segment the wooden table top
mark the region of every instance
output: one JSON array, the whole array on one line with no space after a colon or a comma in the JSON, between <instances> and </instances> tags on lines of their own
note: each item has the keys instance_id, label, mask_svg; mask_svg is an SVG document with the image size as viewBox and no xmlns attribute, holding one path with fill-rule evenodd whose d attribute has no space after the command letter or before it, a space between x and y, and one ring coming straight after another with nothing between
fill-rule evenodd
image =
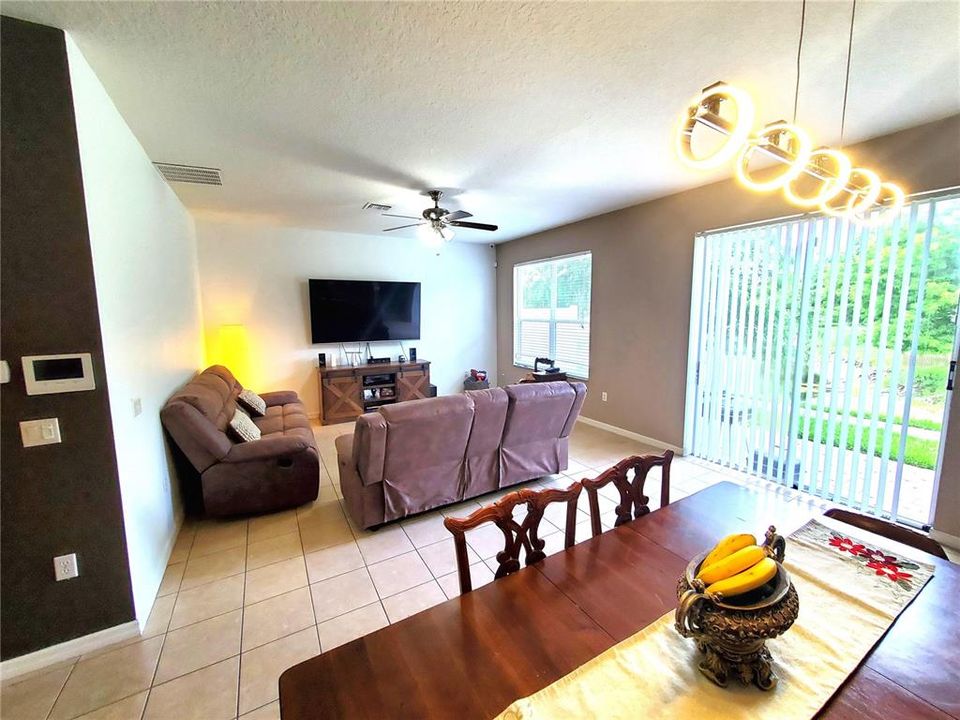
<instances>
[{"instance_id":1,"label":"wooden table top","mask_svg":"<svg viewBox=\"0 0 960 720\"><path fill-rule=\"evenodd\" d=\"M493 718L513 701L545 687L677 606L676 583L689 558L728 533L750 528L758 532L772 523L786 536L819 512L802 501L752 490L730 483L720 483L520 571L290 668L279 678L282 720L329 718ZM960 664L955 660L960 641L960 567L857 529L851 533L936 565L935 575L818 716L835 719L960 718ZM835 521L819 517L824 524L844 527Z\"/></svg>"}]
</instances>

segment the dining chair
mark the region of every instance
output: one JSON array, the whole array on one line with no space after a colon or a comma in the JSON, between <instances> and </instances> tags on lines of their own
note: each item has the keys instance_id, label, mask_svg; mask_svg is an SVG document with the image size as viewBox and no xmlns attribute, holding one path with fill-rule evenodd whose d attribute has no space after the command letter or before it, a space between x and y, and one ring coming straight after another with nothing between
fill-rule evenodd
<instances>
[{"instance_id":1,"label":"dining chair","mask_svg":"<svg viewBox=\"0 0 960 720\"><path fill-rule=\"evenodd\" d=\"M575 482L566 489L551 488L540 491L535 491L525 488L510 493L490 505L480 508L465 518L446 517L443 525L453 534L460 588L462 594L470 592L472 587L465 532L492 521L504 535L504 549L496 555L498 566L494 579L503 577L520 569L520 551L524 550L525 565L529 565L545 558L545 541L539 537L539 526L547 507L552 503L565 502L567 507L564 535L564 548L571 548L575 542L575 530L577 517L577 503L582 487L579 482ZM519 522L514 517L514 509L520 505L526 505L526 514Z\"/></svg>"},{"instance_id":2,"label":"dining chair","mask_svg":"<svg viewBox=\"0 0 960 720\"><path fill-rule=\"evenodd\" d=\"M598 491L612 482L619 493L620 501L615 510L617 516L614 525L616 527L650 512L649 499L644 493L644 485L649 471L654 467L662 467L660 498L660 506L664 507L669 504L670 466L675 453L671 450L666 450L662 455L650 454L625 458L595 478L580 480L587 493L589 504L592 535L595 537L602 533ZM634 473L632 480L627 475L632 469Z\"/></svg>"},{"instance_id":3,"label":"dining chair","mask_svg":"<svg viewBox=\"0 0 960 720\"><path fill-rule=\"evenodd\" d=\"M909 546L945 560L949 559L943 547L934 540L922 534L888 521L839 508L830 508L824 514L825 516Z\"/></svg>"}]
</instances>

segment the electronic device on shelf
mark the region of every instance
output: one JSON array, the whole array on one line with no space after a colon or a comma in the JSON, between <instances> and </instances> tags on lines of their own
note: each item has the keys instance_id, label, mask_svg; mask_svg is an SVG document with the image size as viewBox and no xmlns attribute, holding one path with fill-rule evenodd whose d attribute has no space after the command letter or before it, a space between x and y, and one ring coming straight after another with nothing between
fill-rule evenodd
<instances>
[{"instance_id":1,"label":"electronic device on shelf","mask_svg":"<svg viewBox=\"0 0 960 720\"><path fill-rule=\"evenodd\" d=\"M392 361L390 357L370 357L367 361L368 364L388 364Z\"/></svg>"},{"instance_id":2,"label":"electronic device on shelf","mask_svg":"<svg viewBox=\"0 0 960 720\"><path fill-rule=\"evenodd\" d=\"M554 365L554 361L555 360L543 357L536 357L534 364L534 373L541 372L539 366L542 364L547 365L542 372L549 374L561 372L559 368Z\"/></svg>"},{"instance_id":3,"label":"electronic device on shelf","mask_svg":"<svg viewBox=\"0 0 960 720\"><path fill-rule=\"evenodd\" d=\"M410 362L416 362L417 360L417 350L415 347L411 347L410 350L409 356Z\"/></svg>"}]
</instances>

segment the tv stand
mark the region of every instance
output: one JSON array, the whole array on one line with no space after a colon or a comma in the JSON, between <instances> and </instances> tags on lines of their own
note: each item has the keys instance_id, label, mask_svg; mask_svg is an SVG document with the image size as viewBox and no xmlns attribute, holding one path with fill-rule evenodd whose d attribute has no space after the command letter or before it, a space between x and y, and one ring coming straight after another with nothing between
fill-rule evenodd
<instances>
[{"instance_id":1,"label":"tv stand","mask_svg":"<svg viewBox=\"0 0 960 720\"><path fill-rule=\"evenodd\" d=\"M429 361L419 360L415 362L366 364L361 366L323 367L318 369L320 405L320 422L324 425L350 421L364 413L373 411L382 405L429 397L430 391Z\"/></svg>"}]
</instances>

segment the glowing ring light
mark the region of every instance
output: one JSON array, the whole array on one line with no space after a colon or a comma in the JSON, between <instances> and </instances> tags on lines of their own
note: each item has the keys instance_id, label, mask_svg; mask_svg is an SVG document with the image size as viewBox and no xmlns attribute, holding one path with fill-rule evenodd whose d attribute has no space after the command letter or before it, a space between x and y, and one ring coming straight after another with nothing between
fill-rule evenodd
<instances>
[{"instance_id":1,"label":"glowing ring light","mask_svg":"<svg viewBox=\"0 0 960 720\"><path fill-rule=\"evenodd\" d=\"M893 219L899 212L905 201L905 194L901 188L892 182L883 182L880 187L880 195L884 194L884 190L889 196L889 202L881 202L878 196L876 203L882 206L881 210L876 212L872 215L860 216L855 216L852 218L855 223L866 226L872 227L885 224Z\"/></svg>"},{"instance_id":2,"label":"glowing ring light","mask_svg":"<svg viewBox=\"0 0 960 720\"><path fill-rule=\"evenodd\" d=\"M829 201L821 203L820 208L824 213L836 217L849 217L852 221L857 216L869 210L876 202L880 195L882 182L878 175L874 171L864 168L852 168L850 176L851 181L859 176L867 181L866 191L862 187L852 193L849 188L849 183L845 190L849 198L843 206L835 208L830 205ZM858 195L861 199L857 200Z\"/></svg>"},{"instance_id":3,"label":"glowing ring light","mask_svg":"<svg viewBox=\"0 0 960 720\"><path fill-rule=\"evenodd\" d=\"M746 187L758 192L765 192L779 189L793 180L802 173L811 156L812 144L808 135L800 128L784 122L775 122L765 127L758 133L747 141L742 148L738 157L735 170L738 181ZM790 149L795 158L787 166L785 171L766 181L758 181L751 177L748 170L751 155L761 145L772 144L767 141L768 137L776 134L787 134L791 136ZM779 140L775 146L779 147Z\"/></svg>"},{"instance_id":4,"label":"glowing ring light","mask_svg":"<svg viewBox=\"0 0 960 720\"><path fill-rule=\"evenodd\" d=\"M754 119L754 105L749 94L733 86L722 84L705 90L691 102L682 120L676 136L678 155L685 164L693 168L706 169L719 166L734 156L749 136ZM725 143L710 155L703 157L694 157L691 146L692 133L700 117L715 98L723 101L732 102L736 109L736 124L730 131Z\"/></svg>"},{"instance_id":5,"label":"glowing ring light","mask_svg":"<svg viewBox=\"0 0 960 720\"><path fill-rule=\"evenodd\" d=\"M834 176L833 178L823 179L818 194L809 197L805 197L796 192L793 187L794 182L799 179L799 175L784 185L784 194L788 200L799 207L810 208L827 202L837 196L847 186L852 168L852 164L848 157L840 151L826 147L822 147L813 151L808 161L808 166L812 164L815 168L820 168L819 164L814 162L816 158L822 158L829 159L833 165L831 170Z\"/></svg>"}]
</instances>

